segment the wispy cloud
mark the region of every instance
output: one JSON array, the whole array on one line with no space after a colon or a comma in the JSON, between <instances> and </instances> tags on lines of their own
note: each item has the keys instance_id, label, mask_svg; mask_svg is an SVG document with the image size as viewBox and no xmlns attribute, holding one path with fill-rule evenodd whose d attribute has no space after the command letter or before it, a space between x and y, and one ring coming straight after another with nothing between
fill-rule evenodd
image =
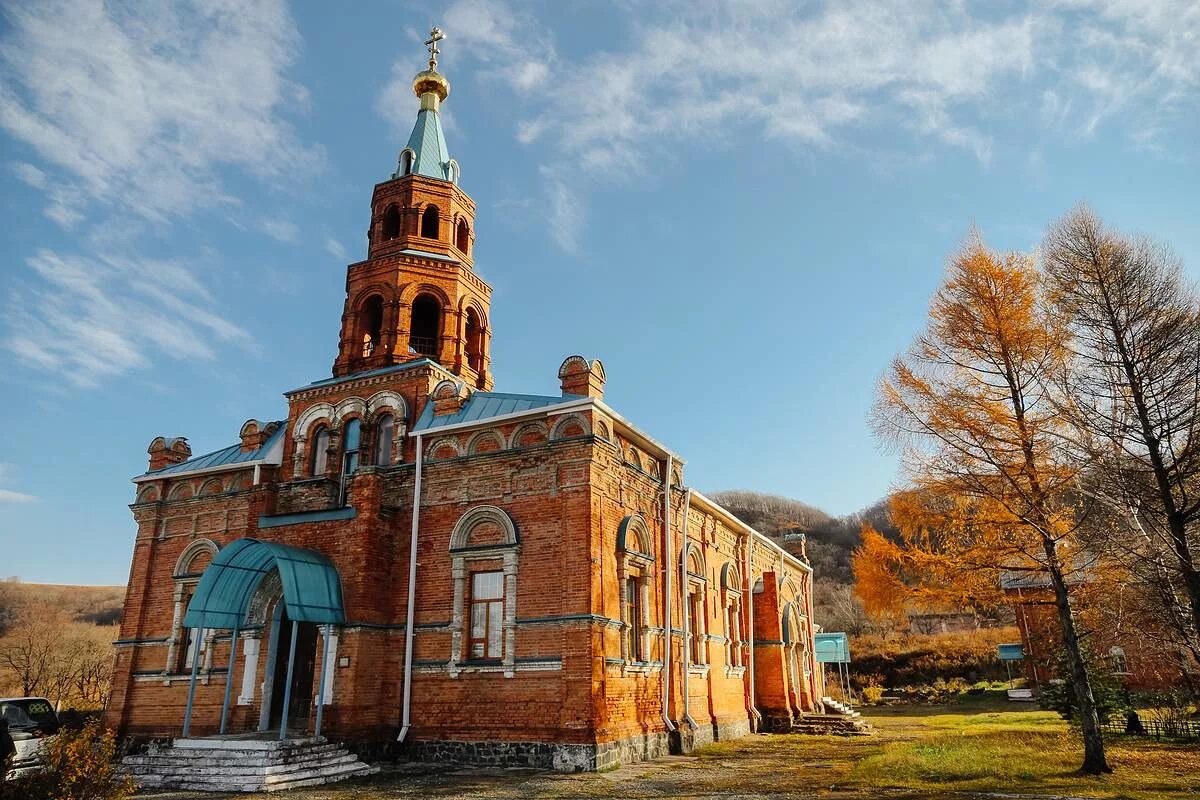
<instances>
[{"instance_id":1,"label":"wispy cloud","mask_svg":"<svg viewBox=\"0 0 1200 800\"><path fill-rule=\"evenodd\" d=\"M88 0L49 0L43 3L5 6L7 28L0 38L0 128L28 150L11 168L20 180L46 194L45 215L76 236L30 255L25 272L13 271L2 312L9 331L0 342L21 363L84 387L152 364L160 358L212 360L226 344L253 351L249 332L220 314L195 263L143 257L143 238L168 234L175 224L208 208L241 204L226 186L233 170L261 179L309 173L323 164L321 149L302 143L286 117L309 103L305 89L285 77L300 51L300 36L282 0L237 5L215 0L125 5ZM258 230L283 242L296 242L300 231L289 219L265 217L255 223Z\"/></svg>"},{"instance_id":2,"label":"wispy cloud","mask_svg":"<svg viewBox=\"0 0 1200 800\"><path fill-rule=\"evenodd\" d=\"M61 182L68 182L92 202L124 208L149 219L166 220L208 205L232 201L218 177L218 167L230 164L258 175L275 176L319 160L319 152L300 143L279 112L308 102L303 89L282 77L299 50L299 36L283 3L269 0L228 8L218 2L152 4L140 9L113 6L90 0L61 0L6 7L11 29L0 46L0 125L38 154Z\"/></svg>"},{"instance_id":3,"label":"wispy cloud","mask_svg":"<svg viewBox=\"0 0 1200 800\"><path fill-rule=\"evenodd\" d=\"M1043 120L1080 136L1117 120L1133 142L1154 138L1179 113L1195 108L1200 88L1200 62L1194 51L1200 36L1200 6L1190 0L1151 0L1135 4L1106 0L1060 0L1056 3L993 6L931 0L900 4L879 0L797 4L781 0L714 4L669 0L636 17L623 43L572 59L558 54L551 33L524 7L500 1L459 0L444 15L455 58L478 59L485 79L509 88L529 109L513 133L519 141L547 149L555 158L552 180L544 180L547 209L564 223L551 227L556 241L569 249L578 245L580 232L566 227L583 225L582 200L589 186L669 163L679 143L703 141L714 147L714 159L730 141L775 140L809 151L859 154L936 146L966 152L985 167L994 159L996 138L1007 123ZM387 92L406 88L412 68L400 70ZM1120 114L1135 107L1145 114Z\"/></svg>"},{"instance_id":4,"label":"wispy cloud","mask_svg":"<svg viewBox=\"0 0 1200 800\"><path fill-rule=\"evenodd\" d=\"M579 235L584 213L583 205L577 193L555 175L553 170L543 167L541 174L549 205L549 224L552 237L567 252L576 252L579 248Z\"/></svg>"},{"instance_id":5,"label":"wispy cloud","mask_svg":"<svg viewBox=\"0 0 1200 800\"><path fill-rule=\"evenodd\" d=\"M6 313L12 330L3 344L24 364L63 376L78 386L93 386L103 379L150 365L152 354L175 359L214 360L218 343L231 343L250 348L252 339L244 329L213 311L210 295L185 265L171 261L134 260L112 256L64 256L49 250L41 250L27 262L40 281L31 281L11 292Z\"/></svg>"},{"instance_id":6,"label":"wispy cloud","mask_svg":"<svg viewBox=\"0 0 1200 800\"><path fill-rule=\"evenodd\" d=\"M325 244L325 249L329 254L340 261L344 261L347 257L347 253L342 243L332 236L327 236Z\"/></svg>"},{"instance_id":7,"label":"wispy cloud","mask_svg":"<svg viewBox=\"0 0 1200 800\"><path fill-rule=\"evenodd\" d=\"M4 488L0 488L0 504L7 503L29 503L34 502L38 499L36 496ZM16 468L13 464L0 462L0 484L10 483L16 474Z\"/></svg>"},{"instance_id":8,"label":"wispy cloud","mask_svg":"<svg viewBox=\"0 0 1200 800\"><path fill-rule=\"evenodd\" d=\"M260 231L280 242L289 243L297 243L299 236L299 229L296 224L287 219L275 217L264 217L258 221L257 226Z\"/></svg>"}]
</instances>

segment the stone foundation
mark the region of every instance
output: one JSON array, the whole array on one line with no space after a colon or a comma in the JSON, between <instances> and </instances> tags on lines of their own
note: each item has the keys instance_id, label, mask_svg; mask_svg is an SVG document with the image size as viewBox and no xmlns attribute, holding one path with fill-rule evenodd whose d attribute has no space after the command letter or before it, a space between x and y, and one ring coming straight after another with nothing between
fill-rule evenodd
<instances>
[{"instance_id":1,"label":"stone foundation","mask_svg":"<svg viewBox=\"0 0 1200 800\"><path fill-rule=\"evenodd\" d=\"M652 733L611 742L584 744L545 742L457 741L411 741L404 746L404 755L410 759L429 762L512 767L520 766L552 770L560 772L578 772L603 770L627 763L658 758L670 752L666 733Z\"/></svg>"},{"instance_id":2,"label":"stone foundation","mask_svg":"<svg viewBox=\"0 0 1200 800\"><path fill-rule=\"evenodd\" d=\"M751 733L749 720L745 719L722 724L700 723L696 729L692 730L685 724L680 724L677 730L670 734L671 748L671 753L682 754L689 753L696 749L713 743L717 741L726 741L743 737Z\"/></svg>"}]
</instances>

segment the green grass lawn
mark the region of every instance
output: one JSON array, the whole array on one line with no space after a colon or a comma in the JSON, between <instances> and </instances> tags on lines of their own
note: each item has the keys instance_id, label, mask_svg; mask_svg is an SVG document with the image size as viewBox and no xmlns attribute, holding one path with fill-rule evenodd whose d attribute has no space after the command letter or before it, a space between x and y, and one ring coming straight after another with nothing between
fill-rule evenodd
<instances>
[{"instance_id":1,"label":"green grass lawn","mask_svg":"<svg viewBox=\"0 0 1200 800\"><path fill-rule=\"evenodd\" d=\"M1171 744L1125 736L1109 737L1106 753L1115 773L1094 778L1077 773L1083 757L1079 735L1053 713L1026 706L1016 706L994 696L967 697L963 703L938 708L896 707L865 710L864 716L879 729L879 747L858 760L846 776L847 784L858 787L899 788L951 791L994 791L1098 797L1152 798L1200 796L1200 744Z\"/></svg>"}]
</instances>

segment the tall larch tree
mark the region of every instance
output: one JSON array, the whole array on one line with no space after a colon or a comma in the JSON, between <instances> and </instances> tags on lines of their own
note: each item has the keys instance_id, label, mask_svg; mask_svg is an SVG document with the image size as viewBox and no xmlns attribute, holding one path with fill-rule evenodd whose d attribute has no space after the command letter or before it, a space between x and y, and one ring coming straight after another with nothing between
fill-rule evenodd
<instances>
[{"instance_id":1,"label":"tall larch tree","mask_svg":"<svg viewBox=\"0 0 1200 800\"><path fill-rule=\"evenodd\" d=\"M1072 589L1085 557L1076 539L1081 513L1074 489L1078 472L1063 450L1061 424L1051 399L1063 361L1063 331L1056 329L1041 304L1039 277L1031 257L990 251L976 232L950 259L946 279L931 301L929 325L905 355L896 358L879 386L872 422L878 436L900 448L911 488L892 504L893 521L905 532L906 546L932 567L932 576L954 571L983 572L996 582L1004 570L1030 570L1043 574L1053 592L1062 641L1080 711L1085 774L1109 772L1099 720L1072 607Z\"/></svg>"},{"instance_id":2,"label":"tall larch tree","mask_svg":"<svg viewBox=\"0 0 1200 800\"><path fill-rule=\"evenodd\" d=\"M1158 596L1161 614L1200 668L1200 301L1183 279L1179 262L1167 248L1142 238L1125 236L1109 228L1086 206L1079 206L1050 228L1042 249L1048 294L1070 332L1070 361L1060 399L1062 413L1071 422L1079 459L1090 464L1084 489L1126 517L1127 526L1112 528L1111 545L1125 551L1126 562Z\"/></svg>"}]
</instances>

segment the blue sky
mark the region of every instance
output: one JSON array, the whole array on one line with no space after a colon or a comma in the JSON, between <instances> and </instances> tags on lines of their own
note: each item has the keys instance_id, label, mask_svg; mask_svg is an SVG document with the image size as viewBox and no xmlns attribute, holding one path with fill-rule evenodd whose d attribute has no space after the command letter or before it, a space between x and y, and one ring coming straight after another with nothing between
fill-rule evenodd
<instances>
[{"instance_id":1,"label":"blue sky","mask_svg":"<svg viewBox=\"0 0 1200 800\"><path fill-rule=\"evenodd\" d=\"M417 110L409 81L422 64L424 34L434 22L446 30L441 66L454 87L444 112L450 151L462 166L462 185L478 202L476 268L493 286L493 362L498 390L556 394L558 364L575 351L605 361L609 404L688 458L688 482L702 489L749 488L792 496L840 514L881 498L897 478L894 458L876 449L865 420L882 367L918 332L947 255L974 222L995 247L1033 249L1048 223L1084 199L1110 222L1172 243L1194 279L1199 268L1200 7L1190 0L945 3L830 2L401 3L297 4L212 2L123 4L67 0L5 6L0 31L0 381L7 413L0 459L0 574L51 582L122 583L127 575L134 528L127 506L153 436L185 435L198 455L233 442L244 419L284 417L282 392L328 375L335 352L346 263L363 258L371 187L391 173Z\"/></svg>"}]
</instances>

